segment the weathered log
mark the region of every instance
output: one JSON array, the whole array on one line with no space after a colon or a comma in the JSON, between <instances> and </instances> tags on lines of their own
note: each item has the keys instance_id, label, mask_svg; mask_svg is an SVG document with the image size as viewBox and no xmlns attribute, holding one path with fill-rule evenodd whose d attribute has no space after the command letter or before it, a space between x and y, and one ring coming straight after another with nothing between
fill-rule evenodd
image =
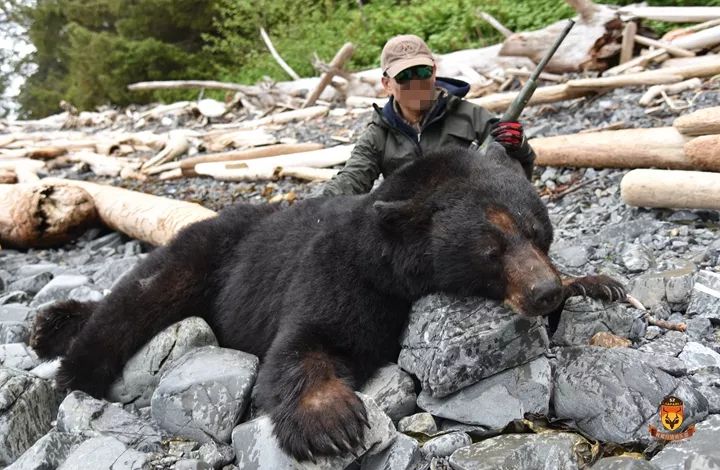
<instances>
[{"instance_id":1,"label":"weathered log","mask_svg":"<svg viewBox=\"0 0 720 470\"><path fill-rule=\"evenodd\" d=\"M497 20L495 17L488 13L483 11L477 11L476 15L481 18L493 27L497 31L501 34L506 38L510 37L514 33Z\"/></svg>"},{"instance_id":2,"label":"weathered log","mask_svg":"<svg viewBox=\"0 0 720 470\"><path fill-rule=\"evenodd\" d=\"M720 7L707 7L695 6L673 7L637 6L636 5L619 8L618 13L625 16L661 21L683 23L702 22L712 20L720 17Z\"/></svg>"},{"instance_id":3,"label":"weathered log","mask_svg":"<svg viewBox=\"0 0 720 470\"><path fill-rule=\"evenodd\" d=\"M662 128L630 129L592 133L564 135L551 137L530 139L530 144L537 154L536 164L547 166L586 167L605 168L633 168L654 167L674 169L693 169L692 164L685 156L683 147L689 138L681 134L671 126Z\"/></svg>"},{"instance_id":4,"label":"weathered log","mask_svg":"<svg viewBox=\"0 0 720 470\"><path fill-rule=\"evenodd\" d=\"M720 210L720 174L697 171L680 171L649 169L638 169L628 172L621 181L621 197L626 204L638 207L651 207Z\"/></svg>"},{"instance_id":5,"label":"weathered log","mask_svg":"<svg viewBox=\"0 0 720 470\"><path fill-rule=\"evenodd\" d=\"M326 115L330 109L326 106L315 106L307 108L283 112L270 115L263 118L226 124L216 124L210 127L214 129L234 129L232 128L248 129L257 128L264 125L277 124L282 124L290 122L308 119Z\"/></svg>"},{"instance_id":6,"label":"weathered log","mask_svg":"<svg viewBox=\"0 0 720 470\"><path fill-rule=\"evenodd\" d=\"M698 31L704 30L712 27L720 25L720 17L715 19L698 24L683 28L674 29L665 34L662 39L665 41L672 41L680 37L688 35Z\"/></svg>"},{"instance_id":7,"label":"weathered log","mask_svg":"<svg viewBox=\"0 0 720 470\"><path fill-rule=\"evenodd\" d=\"M686 58L670 58L661 63L661 69L675 68L680 67L697 66L711 64L717 62L719 58L717 55L711 54Z\"/></svg>"},{"instance_id":8,"label":"weathered log","mask_svg":"<svg viewBox=\"0 0 720 470\"><path fill-rule=\"evenodd\" d=\"M215 212L198 204L170 199L111 186L82 181L53 178L45 178L42 182L52 184L65 184L84 189L91 196L100 219L104 224L113 229L124 233L131 237L156 245L163 245L172 239L179 230L188 225L215 216Z\"/></svg>"},{"instance_id":9,"label":"weathered log","mask_svg":"<svg viewBox=\"0 0 720 470\"><path fill-rule=\"evenodd\" d=\"M17 176L14 170L8 169L0 169L0 184L13 184L17 183Z\"/></svg>"},{"instance_id":10,"label":"weathered log","mask_svg":"<svg viewBox=\"0 0 720 470\"><path fill-rule=\"evenodd\" d=\"M658 49L636 57L626 62L610 68L603 72L603 76L606 77L618 75L628 72L637 67L646 67L650 62L663 63L671 56L664 50Z\"/></svg>"},{"instance_id":11,"label":"weathered log","mask_svg":"<svg viewBox=\"0 0 720 470\"><path fill-rule=\"evenodd\" d=\"M341 69L347 60L351 57L354 52L354 47L352 43L345 43L342 47L336 54L329 65L330 70L322 75L320 81L316 87L303 103L302 108L307 108L315 104L315 103L325 88L331 81L336 71Z\"/></svg>"},{"instance_id":12,"label":"weathered log","mask_svg":"<svg viewBox=\"0 0 720 470\"><path fill-rule=\"evenodd\" d=\"M697 89L701 87L702 83L701 79L697 78L694 78L673 84L651 86L643 95L639 100L639 104L643 106L648 106L658 97L664 94L667 95L674 95L689 90Z\"/></svg>"},{"instance_id":13,"label":"weathered log","mask_svg":"<svg viewBox=\"0 0 720 470\"><path fill-rule=\"evenodd\" d=\"M720 26L716 26L708 29L696 32L692 34L676 38L670 44L687 49L705 49L713 47L720 43Z\"/></svg>"},{"instance_id":14,"label":"weathered log","mask_svg":"<svg viewBox=\"0 0 720 470\"><path fill-rule=\"evenodd\" d=\"M270 133L262 129L244 129L242 130L218 131L212 131L205 134L202 138L205 143L206 149L211 152L216 152L224 150L228 148L251 147L264 146L277 143L277 138Z\"/></svg>"},{"instance_id":15,"label":"weathered log","mask_svg":"<svg viewBox=\"0 0 720 470\"><path fill-rule=\"evenodd\" d=\"M133 91L146 91L151 90L174 89L199 88L224 90L229 91L243 92L254 91L254 87L246 85L216 81L202 80L178 80L174 81L155 81L139 82L128 85L128 90Z\"/></svg>"},{"instance_id":16,"label":"weathered log","mask_svg":"<svg viewBox=\"0 0 720 470\"><path fill-rule=\"evenodd\" d=\"M720 106L716 107L711 107L700 109L691 113L676 118L673 123L673 127L685 135L693 135L720 134Z\"/></svg>"},{"instance_id":17,"label":"weathered log","mask_svg":"<svg viewBox=\"0 0 720 470\"><path fill-rule=\"evenodd\" d=\"M591 91L596 91L604 89L611 89L629 86L662 84L675 83L683 80L682 75L671 73L671 69L667 69L667 73L661 73L654 71L644 72L606 77L602 77L591 79L581 79L569 80L566 84L569 88L590 90Z\"/></svg>"},{"instance_id":18,"label":"weathered log","mask_svg":"<svg viewBox=\"0 0 720 470\"><path fill-rule=\"evenodd\" d=\"M720 172L720 133L713 135L706 135L698 137L686 143L684 147L684 152L688 159L693 165L694 169L701 170Z\"/></svg>"},{"instance_id":19,"label":"weathered log","mask_svg":"<svg viewBox=\"0 0 720 470\"><path fill-rule=\"evenodd\" d=\"M124 159L102 155L91 152L78 152L67 155L68 161L80 162L88 165L94 174L100 176L107 176L114 177L120 175L123 169L128 168L134 170L138 167L133 168L131 163Z\"/></svg>"},{"instance_id":20,"label":"weathered log","mask_svg":"<svg viewBox=\"0 0 720 470\"><path fill-rule=\"evenodd\" d=\"M304 167L290 167L288 168L283 168L280 173L281 177L287 176L302 180L311 181L325 181L329 180L338 173L339 170L335 169Z\"/></svg>"},{"instance_id":21,"label":"weathered log","mask_svg":"<svg viewBox=\"0 0 720 470\"><path fill-rule=\"evenodd\" d=\"M529 101L527 105L536 105L578 98L590 94L590 90L579 88L570 88L565 84L542 87L538 88ZM493 112L500 112L505 111L519 93L514 91L513 92L497 93L473 99L467 100L473 103L480 105Z\"/></svg>"},{"instance_id":22,"label":"weathered log","mask_svg":"<svg viewBox=\"0 0 720 470\"><path fill-rule=\"evenodd\" d=\"M61 245L75 238L91 225L98 222L97 215L92 196L81 188L60 183L43 183L0 185L0 242L5 245L21 248L37 248Z\"/></svg>"},{"instance_id":23,"label":"weathered log","mask_svg":"<svg viewBox=\"0 0 720 470\"><path fill-rule=\"evenodd\" d=\"M10 170L14 172L19 183L27 183L40 180L39 179L37 172L46 167L45 162L41 161L24 158L12 158L10 159L0 159L0 169L5 170Z\"/></svg>"}]
</instances>

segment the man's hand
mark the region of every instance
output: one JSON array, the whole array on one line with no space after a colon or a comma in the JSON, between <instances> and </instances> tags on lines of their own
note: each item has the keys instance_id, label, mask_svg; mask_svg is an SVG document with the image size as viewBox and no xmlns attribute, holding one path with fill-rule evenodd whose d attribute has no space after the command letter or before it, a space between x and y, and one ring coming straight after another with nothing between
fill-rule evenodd
<instances>
[{"instance_id":1,"label":"man's hand","mask_svg":"<svg viewBox=\"0 0 720 470\"><path fill-rule=\"evenodd\" d=\"M493 123L490 132L492 138L503 146L510 155L511 155L517 152L521 149L523 143L524 137L522 124L518 122L498 122Z\"/></svg>"}]
</instances>

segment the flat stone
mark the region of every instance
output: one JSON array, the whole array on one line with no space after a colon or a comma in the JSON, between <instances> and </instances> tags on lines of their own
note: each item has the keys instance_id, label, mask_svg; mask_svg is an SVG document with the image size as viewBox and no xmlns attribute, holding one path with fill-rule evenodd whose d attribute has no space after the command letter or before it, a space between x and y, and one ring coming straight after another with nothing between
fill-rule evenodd
<instances>
[{"instance_id":1,"label":"flat stone","mask_svg":"<svg viewBox=\"0 0 720 470\"><path fill-rule=\"evenodd\" d=\"M29 370L34 368L40 364L40 361L35 352L28 346L24 343L13 343L9 344L0 344L0 365L7 367L24 370Z\"/></svg>"},{"instance_id":2,"label":"flat stone","mask_svg":"<svg viewBox=\"0 0 720 470\"><path fill-rule=\"evenodd\" d=\"M580 453L582 448L589 445L581 436L563 432L555 433L527 434L508 434L495 437L462 448L454 452L450 458L450 464L454 470L486 470L509 469L538 470L550 469L565 470L577 469L585 463Z\"/></svg>"},{"instance_id":3,"label":"flat stone","mask_svg":"<svg viewBox=\"0 0 720 470\"><path fill-rule=\"evenodd\" d=\"M361 393L370 396L381 409L395 422L406 416L412 414L415 410L416 395L413 381L409 374L401 369L397 364L390 364L379 369L373 377L362 388Z\"/></svg>"},{"instance_id":4,"label":"flat stone","mask_svg":"<svg viewBox=\"0 0 720 470\"><path fill-rule=\"evenodd\" d=\"M693 374L688 376L688 378L695 388L707 399L709 407L709 413L714 414L720 413L720 368L716 367L705 367L695 370Z\"/></svg>"},{"instance_id":5,"label":"flat stone","mask_svg":"<svg viewBox=\"0 0 720 470\"><path fill-rule=\"evenodd\" d=\"M417 301L413 306L408 325L402 339L402 348L398 362L401 367L419 378L425 391L436 397L446 396L484 378L527 362L544 353L549 343L546 330L541 319L523 317L514 313L496 302L484 299L452 297L441 295L431 295Z\"/></svg>"},{"instance_id":6,"label":"flat stone","mask_svg":"<svg viewBox=\"0 0 720 470\"><path fill-rule=\"evenodd\" d=\"M64 300L71 290L81 286L90 284L90 280L87 276L67 274L63 274L55 277L40 290L35 296L30 304L31 308L43 305L49 302L60 300Z\"/></svg>"},{"instance_id":7,"label":"flat stone","mask_svg":"<svg viewBox=\"0 0 720 470\"><path fill-rule=\"evenodd\" d=\"M178 461L172 466L173 470L211 470L214 468L209 464L200 460L194 459L183 459Z\"/></svg>"},{"instance_id":8,"label":"flat stone","mask_svg":"<svg viewBox=\"0 0 720 470\"><path fill-rule=\"evenodd\" d=\"M162 375L167 369L171 363L193 349L205 346L217 346L217 339L207 323L199 317L191 317L170 326L157 335L137 352L125 365L121 376L112 384L108 394L109 400L126 404L132 403L141 408L149 405L153 393Z\"/></svg>"},{"instance_id":9,"label":"flat stone","mask_svg":"<svg viewBox=\"0 0 720 470\"><path fill-rule=\"evenodd\" d=\"M664 271L644 273L636 277L630 282L629 293L640 301L646 308L651 308L663 302L668 302L675 310L684 311L687 307L690 299L695 267L692 263L679 259L676 264L680 267Z\"/></svg>"},{"instance_id":10,"label":"flat stone","mask_svg":"<svg viewBox=\"0 0 720 470\"><path fill-rule=\"evenodd\" d=\"M695 277L689 304L686 313L689 317L698 316L709 319L716 324L720 323L720 274L706 270L700 270Z\"/></svg>"},{"instance_id":11,"label":"flat stone","mask_svg":"<svg viewBox=\"0 0 720 470\"><path fill-rule=\"evenodd\" d=\"M19 279L9 284L8 289L11 290L20 290L32 295L36 294L48 283L53 279L53 274L47 271L43 271L33 275Z\"/></svg>"},{"instance_id":12,"label":"flat stone","mask_svg":"<svg viewBox=\"0 0 720 470\"><path fill-rule=\"evenodd\" d=\"M23 291L8 291L0 296L0 305L19 303L27 301L31 298L29 295Z\"/></svg>"},{"instance_id":13,"label":"flat stone","mask_svg":"<svg viewBox=\"0 0 720 470\"><path fill-rule=\"evenodd\" d=\"M553 243L550 253L553 260L560 266L571 268L577 268L587 265L588 261L588 246L581 244Z\"/></svg>"},{"instance_id":14,"label":"flat stone","mask_svg":"<svg viewBox=\"0 0 720 470\"><path fill-rule=\"evenodd\" d=\"M447 457L457 450L472 444L472 440L468 434L458 431L454 431L434 437L424 443L421 449L422 453L429 457Z\"/></svg>"},{"instance_id":15,"label":"flat stone","mask_svg":"<svg viewBox=\"0 0 720 470\"><path fill-rule=\"evenodd\" d=\"M116 259L106 264L92 276L93 282L95 285L103 289L111 289L116 282L136 266L139 260L137 257L126 258Z\"/></svg>"},{"instance_id":16,"label":"flat stone","mask_svg":"<svg viewBox=\"0 0 720 470\"><path fill-rule=\"evenodd\" d=\"M552 383L552 371L547 357L541 356L530 362L484 379L451 395L441 398L435 398L423 390L418 397L418 406L432 415L453 420L465 424L482 426L488 429L499 430L515 419L522 419L526 413L548 414Z\"/></svg>"},{"instance_id":17,"label":"flat stone","mask_svg":"<svg viewBox=\"0 0 720 470\"><path fill-rule=\"evenodd\" d=\"M104 295L99 291L88 286L81 286L76 288L75 288L68 293L68 300L75 300L81 302L97 302L103 299Z\"/></svg>"},{"instance_id":18,"label":"flat stone","mask_svg":"<svg viewBox=\"0 0 720 470\"><path fill-rule=\"evenodd\" d=\"M58 399L50 381L44 380L18 370L0 367L0 466L9 465L17 459L39 439L50 430L52 422L58 409Z\"/></svg>"},{"instance_id":19,"label":"flat stone","mask_svg":"<svg viewBox=\"0 0 720 470\"><path fill-rule=\"evenodd\" d=\"M92 469L97 470L143 470L147 468L148 457L141 452L127 447L122 441L110 436L103 436L89 439L75 448L58 470Z\"/></svg>"},{"instance_id":20,"label":"flat stone","mask_svg":"<svg viewBox=\"0 0 720 470\"><path fill-rule=\"evenodd\" d=\"M553 391L553 400L556 416L560 419L572 420L578 428L594 439L620 444L631 443L649 444L652 440L647 426L657 423L659 405L666 396L673 394L685 402L685 423L689 424L705 418L708 412L708 401L685 380L678 379L656 366L656 357L631 349L588 347L566 347L558 352L558 364L554 371L555 385Z\"/></svg>"},{"instance_id":21,"label":"flat stone","mask_svg":"<svg viewBox=\"0 0 720 470\"><path fill-rule=\"evenodd\" d=\"M211 346L206 346L191 351L174 361L162 377L152 397L151 406L153 419L164 429L172 434L203 442L215 440L229 443L233 429L248 406L251 391L257 376L259 361L256 356L239 351Z\"/></svg>"},{"instance_id":22,"label":"flat stone","mask_svg":"<svg viewBox=\"0 0 720 470\"><path fill-rule=\"evenodd\" d=\"M718 448L720 441L720 415L711 415L704 421L697 423L695 432L693 436L682 440L669 442L651 461L656 467L662 470L672 470L685 468L708 469L720 467L720 452Z\"/></svg>"},{"instance_id":23,"label":"flat stone","mask_svg":"<svg viewBox=\"0 0 720 470\"><path fill-rule=\"evenodd\" d=\"M647 323L644 318L644 312L618 303L609 304L594 300L581 298L571 298L566 301L558 327L552 338L553 343L560 345L587 345L595 334L599 332L607 332L634 341L638 340L645 335Z\"/></svg>"},{"instance_id":24,"label":"flat stone","mask_svg":"<svg viewBox=\"0 0 720 470\"><path fill-rule=\"evenodd\" d=\"M417 441L412 438L399 433L393 443L383 451L372 455L365 456L361 465L361 470L418 470L424 458Z\"/></svg>"},{"instance_id":25,"label":"flat stone","mask_svg":"<svg viewBox=\"0 0 720 470\"><path fill-rule=\"evenodd\" d=\"M677 331L669 330L662 336L638 348L639 351L645 352L651 354L655 354L669 356L677 356L684 348L687 342L687 337L684 333Z\"/></svg>"},{"instance_id":26,"label":"flat stone","mask_svg":"<svg viewBox=\"0 0 720 470\"><path fill-rule=\"evenodd\" d=\"M273 433L273 426L269 416L262 416L253 420L239 425L232 431L232 440L236 455L236 463L242 470L262 470L266 469L281 470L297 470L309 468L309 464L298 462L286 454L281 450ZM394 425L388 416L368 397L358 393L366 408L370 430L366 430L362 447L368 449L365 455L374 455L382 452L392 444L397 435ZM328 458L318 458L318 463L311 467L315 470L328 470L343 469L356 459L353 455Z\"/></svg>"},{"instance_id":27,"label":"flat stone","mask_svg":"<svg viewBox=\"0 0 720 470\"><path fill-rule=\"evenodd\" d=\"M117 404L112 404L105 401L96 399L80 391L74 391L68 395L61 404L57 416L57 429L62 432L69 432L91 437L102 435L113 437L126 445L142 452L154 452L160 450L161 434L153 425L126 411Z\"/></svg>"},{"instance_id":28,"label":"flat stone","mask_svg":"<svg viewBox=\"0 0 720 470\"><path fill-rule=\"evenodd\" d=\"M423 412L402 418L398 423L398 431L405 433L411 433L431 435L437 432L437 425L432 414L425 412Z\"/></svg>"},{"instance_id":29,"label":"flat stone","mask_svg":"<svg viewBox=\"0 0 720 470\"><path fill-rule=\"evenodd\" d=\"M688 342L679 356L680 359L684 361L687 366L688 372L692 373L696 370L706 367L720 367L720 354L709 348L697 342Z\"/></svg>"},{"instance_id":30,"label":"flat stone","mask_svg":"<svg viewBox=\"0 0 720 470\"><path fill-rule=\"evenodd\" d=\"M38 440L11 465L4 470L44 470L55 469L61 465L67 458L70 453L80 444L86 440L84 436L68 433L54 431L50 431Z\"/></svg>"},{"instance_id":31,"label":"flat stone","mask_svg":"<svg viewBox=\"0 0 720 470\"><path fill-rule=\"evenodd\" d=\"M60 274L68 269L53 263L36 263L34 264L27 264L18 268L15 272L15 277L19 279L30 277L44 273L49 273L53 275Z\"/></svg>"},{"instance_id":32,"label":"flat stone","mask_svg":"<svg viewBox=\"0 0 720 470\"><path fill-rule=\"evenodd\" d=\"M214 468L220 468L231 463L235 460L235 453L234 448L230 445L221 444L221 443L210 442L202 444L198 450L197 455L199 459L210 464Z\"/></svg>"},{"instance_id":33,"label":"flat stone","mask_svg":"<svg viewBox=\"0 0 720 470\"><path fill-rule=\"evenodd\" d=\"M0 321L0 344L19 343L27 343L29 338L29 329L27 323L18 321Z\"/></svg>"},{"instance_id":34,"label":"flat stone","mask_svg":"<svg viewBox=\"0 0 720 470\"><path fill-rule=\"evenodd\" d=\"M0 321L15 321L26 322L30 320L33 313L33 309L29 307L22 304L17 303L13 304L0 305Z\"/></svg>"}]
</instances>

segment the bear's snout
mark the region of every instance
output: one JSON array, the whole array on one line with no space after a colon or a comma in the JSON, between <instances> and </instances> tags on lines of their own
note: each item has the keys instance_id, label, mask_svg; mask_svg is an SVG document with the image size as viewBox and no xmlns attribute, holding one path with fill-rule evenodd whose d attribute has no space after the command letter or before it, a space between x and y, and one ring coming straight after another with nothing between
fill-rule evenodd
<instances>
[{"instance_id":1,"label":"bear's snout","mask_svg":"<svg viewBox=\"0 0 720 470\"><path fill-rule=\"evenodd\" d=\"M550 313L559 307L563 298L563 291L562 284L556 279L546 279L538 282L530 286L529 291L528 300L531 305L530 312L539 315Z\"/></svg>"}]
</instances>

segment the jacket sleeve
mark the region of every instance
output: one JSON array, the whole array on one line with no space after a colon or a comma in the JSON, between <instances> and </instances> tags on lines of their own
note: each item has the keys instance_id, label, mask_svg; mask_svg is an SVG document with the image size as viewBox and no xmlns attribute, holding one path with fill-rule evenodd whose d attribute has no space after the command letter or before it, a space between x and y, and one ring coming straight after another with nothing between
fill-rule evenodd
<instances>
[{"instance_id":1,"label":"jacket sleeve","mask_svg":"<svg viewBox=\"0 0 720 470\"><path fill-rule=\"evenodd\" d=\"M329 181L323 187L320 196L329 196L359 194L367 193L371 190L375 181L380 175L381 147L378 142L380 130L376 125L371 123L361 135L351 153L350 157L343 168Z\"/></svg>"}]
</instances>

